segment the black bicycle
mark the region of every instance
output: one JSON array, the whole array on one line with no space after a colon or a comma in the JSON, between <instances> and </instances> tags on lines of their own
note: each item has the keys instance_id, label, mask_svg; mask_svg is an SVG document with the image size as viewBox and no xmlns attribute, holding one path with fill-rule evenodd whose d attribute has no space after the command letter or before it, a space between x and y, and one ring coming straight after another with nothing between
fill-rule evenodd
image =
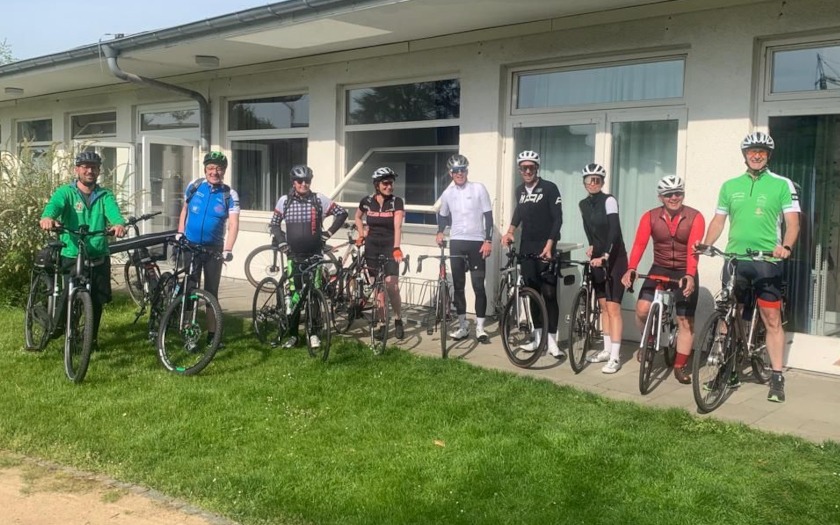
<instances>
[{"instance_id":1,"label":"black bicycle","mask_svg":"<svg viewBox=\"0 0 840 525\"><path fill-rule=\"evenodd\" d=\"M252 302L252 321L255 334L262 343L275 346L297 328L291 325L291 320L303 316L304 320L307 349L311 357L326 361L329 355L331 338L330 308L323 290L325 277L324 265L333 263L319 254L313 256L298 264L302 285L300 290L294 289L294 276L284 273L279 282L273 277L266 277L257 285Z\"/></svg>"},{"instance_id":2,"label":"black bicycle","mask_svg":"<svg viewBox=\"0 0 840 525\"><path fill-rule=\"evenodd\" d=\"M594 343L599 334L600 316L600 306L595 293L590 261L573 261L561 261L561 265L569 266L576 265L582 267L582 283L573 301L570 313L567 319L569 326L569 339L568 343L569 355L569 362L573 371L577 374L586 366L588 356L593 349Z\"/></svg>"},{"instance_id":3,"label":"black bicycle","mask_svg":"<svg viewBox=\"0 0 840 525\"><path fill-rule=\"evenodd\" d=\"M159 360L168 371L183 375L193 375L202 371L213 359L221 342L223 327L222 311L216 296L200 288L192 276L197 275L201 265L209 258L222 258L220 253L192 243L182 237L178 240L169 242L177 249L176 271L160 280L153 295L150 317L150 338L154 336ZM158 312L162 312L157 326L152 326Z\"/></svg>"},{"instance_id":4,"label":"black bicycle","mask_svg":"<svg viewBox=\"0 0 840 525\"><path fill-rule=\"evenodd\" d=\"M502 272L509 284L508 299L500 320L500 329L504 350L510 361L517 366L526 368L536 363L546 349L548 337L548 318L546 306L542 295L535 289L525 286L520 270L521 260L539 258L536 254L520 254L510 247L507 253L508 262ZM537 317L542 321L542 328L536 328Z\"/></svg>"},{"instance_id":5,"label":"black bicycle","mask_svg":"<svg viewBox=\"0 0 840 525\"><path fill-rule=\"evenodd\" d=\"M162 275L156 261L147 247L139 247L129 251L127 259L123 267L124 280L129 294L140 309L140 312L144 312L147 305L151 299L152 293L160 280ZM129 217L126 222L126 228L132 232L134 238L140 237L138 223L148 220L162 213L158 211L153 213L145 214L139 217Z\"/></svg>"},{"instance_id":6,"label":"black bicycle","mask_svg":"<svg viewBox=\"0 0 840 525\"><path fill-rule=\"evenodd\" d=\"M76 239L77 253L75 264L66 280L62 272L60 251L66 246L61 240L52 240L38 254L31 276L30 290L25 313L25 343L28 350L41 351L45 348L51 336L56 335L63 321L65 333L64 358L65 374L72 381L78 383L84 380L89 366L93 342L93 305L90 293L91 269L98 262L88 259L85 242L88 237L111 234L110 230L90 231L88 226L83 225L76 230L64 227L53 228L54 233L67 232Z\"/></svg>"},{"instance_id":7,"label":"black bicycle","mask_svg":"<svg viewBox=\"0 0 840 525\"><path fill-rule=\"evenodd\" d=\"M279 282L286 267L286 256L281 245L272 243L259 246L250 252L245 261L244 266L246 278L251 285L256 287L267 277L271 277ZM341 264L334 253L341 248L347 246L347 243L336 247L324 246L324 255L336 269L340 268Z\"/></svg>"},{"instance_id":8,"label":"black bicycle","mask_svg":"<svg viewBox=\"0 0 840 525\"><path fill-rule=\"evenodd\" d=\"M417 273L422 272L422 261L428 258L437 259L439 263L437 286L432 301L434 313L427 322L426 329L428 335L432 335L433 331L439 331L440 335L441 354L444 359L448 357L449 350L447 340L451 322L453 318L451 310L452 306L452 301L449 281L447 277L446 260L461 259L468 263L468 257L464 255L445 255L447 244L444 240L440 245L440 255L422 255L418 257Z\"/></svg>"}]
</instances>

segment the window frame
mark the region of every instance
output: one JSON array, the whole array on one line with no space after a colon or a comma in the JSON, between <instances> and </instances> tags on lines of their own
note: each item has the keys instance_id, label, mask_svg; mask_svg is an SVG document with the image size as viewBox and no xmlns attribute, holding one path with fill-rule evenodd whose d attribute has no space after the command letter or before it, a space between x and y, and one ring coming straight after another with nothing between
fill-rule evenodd
<instances>
[{"instance_id":1,"label":"window frame","mask_svg":"<svg viewBox=\"0 0 840 525\"><path fill-rule=\"evenodd\" d=\"M762 42L760 46L758 61L759 74L757 78L761 79L763 85L759 91L764 102L813 101L840 99L840 89L821 91L820 90L773 93L772 86L774 67L774 54L780 51L791 51L824 47L840 46L840 39L835 35L824 35L820 37L796 37L777 39L769 39Z\"/></svg>"},{"instance_id":2,"label":"window frame","mask_svg":"<svg viewBox=\"0 0 840 525\"><path fill-rule=\"evenodd\" d=\"M230 121L228 117L231 103L244 100L252 100L264 98L284 97L300 95L309 97L310 105L310 121L311 119L312 96L309 90L294 90L294 91L275 93L262 93L250 95L240 95L224 98L220 104L220 128L228 138L236 138L243 137L264 139L268 136L272 137L282 134L284 139L287 136L291 138L299 138L303 132L308 139L308 132L311 126L311 122L305 127L295 127L272 129L238 130L229 130Z\"/></svg>"},{"instance_id":3,"label":"window frame","mask_svg":"<svg viewBox=\"0 0 840 525\"><path fill-rule=\"evenodd\" d=\"M198 127L188 127L164 130L142 130L142 115L145 113L154 113L193 110L200 113L200 108L197 102L182 102L180 103L152 104L139 106L136 107L135 114L136 121L134 127L136 135L139 138L146 136L178 138L188 140L198 140L200 133L200 119Z\"/></svg>"},{"instance_id":4,"label":"window frame","mask_svg":"<svg viewBox=\"0 0 840 525\"><path fill-rule=\"evenodd\" d=\"M71 141L82 142L87 141L114 140L118 137L119 127L119 113L116 108L86 111L82 112L67 113L67 135ZM73 135L73 118L89 115L105 114L103 113L114 113L114 133L107 135L82 135L77 137Z\"/></svg>"}]
</instances>

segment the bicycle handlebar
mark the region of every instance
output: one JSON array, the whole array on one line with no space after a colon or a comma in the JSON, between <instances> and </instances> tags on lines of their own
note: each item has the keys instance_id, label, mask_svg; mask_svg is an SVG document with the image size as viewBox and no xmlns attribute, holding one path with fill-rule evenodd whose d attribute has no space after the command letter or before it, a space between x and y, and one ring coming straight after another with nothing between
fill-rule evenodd
<instances>
[{"instance_id":1,"label":"bicycle handlebar","mask_svg":"<svg viewBox=\"0 0 840 525\"><path fill-rule=\"evenodd\" d=\"M158 212L149 213L142 215L139 217L129 216L126 221L126 226L136 226L137 223L148 220L162 213L161 211L156 211Z\"/></svg>"},{"instance_id":2,"label":"bicycle handlebar","mask_svg":"<svg viewBox=\"0 0 840 525\"><path fill-rule=\"evenodd\" d=\"M422 270L422 264L423 260L430 258L437 259L442 262L447 259L461 259L468 263L469 257L466 255L422 255L418 257L418 263L416 273L420 273Z\"/></svg>"},{"instance_id":3,"label":"bicycle handlebar","mask_svg":"<svg viewBox=\"0 0 840 525\"><path fill-rule=\"evenodd\" d=\"M725 252L712 245L697 244L695 248L695 253L710 256L719 256L728 259L732 259L740 257L748 257L753 260L775 263L778 261L769 259L779 259L770 252L757 250L747 249L745 254L740 254L728 252Z\"/></svg>"},{"instance_id":4,"label":"bicycle handlebar","mask_svg":"<svg viewBox=\"0 0 840 525\"><path fill-rule=\"evenodd\" d=\"M687 284L684 278L674 279L666 276L651 274L641 274L631 270L631 284L627 289L629 293L634 293L633 282L637 279L650 279L661 285L666 284L675 284L682 290L684 290Z\"/></svg>"}]
</instances>

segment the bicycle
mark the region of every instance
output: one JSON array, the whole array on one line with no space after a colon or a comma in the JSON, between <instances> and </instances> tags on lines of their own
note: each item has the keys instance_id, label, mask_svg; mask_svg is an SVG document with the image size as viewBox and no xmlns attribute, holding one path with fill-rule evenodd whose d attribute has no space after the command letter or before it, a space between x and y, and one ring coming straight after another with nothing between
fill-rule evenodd
<instances>
[{"instance_id":1,"label":"bicycle","mask_svg":"<svg viewBox=\"0 0 840 525\"><path fill-rule=\"evenodd\" d=\"M293 331L296 327L291 326L291 320L305 313L304 321L307 347L310 356L326 361L329 355L331 336L330 308L323 290L323 265L332 263L321 255L315 255L300 263L300 272L302 283L302 290L292 290L294 275L284 274L279 282L273 277L266 277L257 285L252 302L252 321L255 333L262 343L274 346Z\"/></svg>"},{"instance_id":2,"label":"bicycle","mask_svg":"<svg viewBox=\"0 0 840 525\"><path fill-rule=\"evenodd\" d=\"M73 268L66 280L62 274L61 250L66 245L60 240L51 241L39 253L38 262L33 269L25 316L25 343L28 350L43 351L50 337L55 336L63 316L65 321L64 365L67 378L76 383L83 382L88 369L93 345L93 306L90 290L92 261L88 259L85 241L88 237L111 234L110 230L90 231L88 226L82 224L77 231L63 226L50 230L56 233L65 232L77 237L77 254ZM63 311L61 305L66 297L66 304Z\"/></svg>"},{"instance_id":3,"label":"bicycle","mask_svg":"<svg viewBox=\"0 0 840 525\"><path fill-rule=\"evenodd\" d=\"M272 244L274 243L259 246L250 252L246 258L244 264L245 274L248 281L252 286L256 287L267 277L272 277L277 281L286 267L286 257L280 245ZM339 268L339 260L335 257L334 251L348 245L343 244L335 248L327 246L324 247L324 254L336 268Z\"/></svg>"},{"instance_id":4,"label":"bicycle","mask_svg":"<svg viewBox=\"0 0 840 525\"><path fill-rule=\"evenodd\" d=\"M519 262L525 259L539 257L535 255L525 255L519 254L509 246L507 256L508 261L502 271L502 275L510 274L508 281L511 286L507 302L504 308L500 322L500 331L505 352L511 362L518 367L527 368L535 363L546 349L548 336L548 316L544 300L538 291L525 285L520 272ZM540 329L539 340L536 348L532 348L537 331L533 309L535 306L543 325Z\"/></svg>"},{"instance_id":5,"label":"bicycle","mask_svg":"<svg viewBox=\"0 0 840 525\"><path fill-rule=\"evenodd\" d=\"M647 394L650 390L655 355L662 350L665 364L667 368L672 367L676 356L676 345L679 328L677 323L675 287L680 288L681 281L664 276L639 274L632 272L631 277L631 285L627 292L633 293L632 281L636 279L651 279L657 284L654 293L641 335L640 346L639 390L642 395Z\"/></svg>"},{"instance_id":6,"label":"bicycle","mask_svg":"<svg viewBox=\"0 0 840 525\"><path fill-rule=\"evenodd\" d=\"M444 359L448 357L449 350L447 346L447 339L449 331L449 324L452 318L451 314L452 300L447 275L446 260L461 259L468 263L468 257L464 255L448 255L444 253L447 244L444 240L440 245L440 255L422 255L418 257L417 273L422 272L422 261L428 258L438 259L439 263L437 286L432 302L434 309L433 321L428 323L426 329L427 335L432 335L434 331L440 331L441 354Z\"/></svg>"},{"instance_id":7,"label":"bicycle","mask_svg":"<svg viewBox=\"0 0 840 525\"><path fill-rule=\"evenodd\" d=\"M146 247L140 247L129 251L128 257L123 268L124 280L130 296L138 306L142 313L151 298L151 294L161 277L161 272L156 262ZM153 213L145 214L139 217L129 217L126 222L126 228L130 230L135 238L140 236L137 223L148 220L163 212L158 211Z\"/></svg>"},{"instance_id":8,"label":"bicycle","mask_svg":"<svg viewBox=\"0 0 840 525\"><path fill-rule=\"evenodd\" d=\"M566 320L569 325L568 347L569 351L569 363L575 374L580 373L586 365L588 356L592 349L594 342L599 336L599 332L601 309L595 293L591 266L589 261L561 261L561 265L568 266L577 265L582 267L582 283L572 303L570 313Z\"/></svg>"},{"instance_id":9,"label":"bicycle","mask_svg":"<svg viewBox=\"0 0 840 525\"><path fill-rule=\"evenodd\" d=\"M197 274L203 261L210 256L220 258L221 254L200 245L192 244L182 237L169 243L178 248L175 272L160 281L154 294L152 312L162 312L155 338L158 357L164 368L171 372L183 375L195 375L202 371L213 359L221 342L223 328L221 307L216 297L200 288L192 276ZM150 338L154 336L153 315L150 314ZM187 264L184 259L186 254L191 254Z\"/></svg>"},{"instance_id":10,"label":"bicycle","mask_svg":"<svg viewBox=\"0 0 840 525\"><path fill-rule=\"evenodd\" d=\"M699 411L703 413L711 412L720 406L733 386L730 382L749 360L754 378L762 385L769 380L772 372L766 345L766 329L759 313L755 307L755 291L751 288L748 292L749 303L741 309L735 295L736 281L735 272L738 262L745 255L724 252L713 246L697 245L697 252L705 255L725 257L729 277L715 298L715 310L703 328L701 341L696 350L692 362L692 378L694 398ZM767 252L747 250L746 256L755 261L778 262Z\"/></svg>"}]
</instances>

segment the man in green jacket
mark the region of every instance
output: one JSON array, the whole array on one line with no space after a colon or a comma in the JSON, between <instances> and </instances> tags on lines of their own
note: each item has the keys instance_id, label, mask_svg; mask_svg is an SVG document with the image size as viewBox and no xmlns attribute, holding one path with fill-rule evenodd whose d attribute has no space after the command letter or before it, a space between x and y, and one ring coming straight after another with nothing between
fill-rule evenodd
<instances>
[{"instance_id":1,"label":"man in green jacket","mask_svg":"<svg viewBox=\"0 0 840 525\"><path fill-rule=\"evenodd\" d=\"M40 220L40 227L46 231L61 225L74 230L85 224L92 231L100 231L110 227L118 238L125 235L125 223L115 197L111 190L99 186L97 182L101 167L101 157L93 152L83 152L75 157L75 168L76 180L66 185L57 188L47 203ZM98 332L103 305L111 300L111 276L110 253L107 238L103 235L87 237L85 243L88 259L91 266L91 295L93 307L93 336L95 343L98 339ZM59 237L65 245L61 252L62 272L68 275L73 268L78 251L75 236L63 231Z\"/></svg>"}]
</instances>

